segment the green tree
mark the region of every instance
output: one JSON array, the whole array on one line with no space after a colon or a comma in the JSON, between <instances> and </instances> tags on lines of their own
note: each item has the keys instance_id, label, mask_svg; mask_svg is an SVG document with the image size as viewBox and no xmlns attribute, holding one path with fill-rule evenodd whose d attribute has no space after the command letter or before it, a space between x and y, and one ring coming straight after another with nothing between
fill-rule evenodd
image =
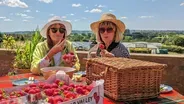
<instances>
[{"instance_id":1,"label":"green tree","mask_svg":"<svg viewBox=\"0 0 184 104\"><path fill-rule=\"evenodd\" d=\"M184 38L182 37L176 36L178 37L174 37L173 41L174 45L180 46L184 47Z\"/></svg>"}]
</instances>

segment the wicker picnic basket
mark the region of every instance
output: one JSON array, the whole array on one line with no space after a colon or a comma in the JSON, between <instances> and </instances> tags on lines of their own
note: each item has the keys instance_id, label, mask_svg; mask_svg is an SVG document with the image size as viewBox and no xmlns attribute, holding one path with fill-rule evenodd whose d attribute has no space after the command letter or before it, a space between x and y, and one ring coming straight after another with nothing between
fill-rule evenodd
<instances>
[{"instance_id":1,"label":"wicker picnic basket","mask_svg":"<svg viewBox=\"0 0 184 104\"><path fill-rule=\"evenodd\" d=\"M128 101L144 99L153 98L158 97L160 92L160 87L162 76L163 71L166 66L165 64L161 64L150 62L132 59L122 58L110 58L105 57L101 58L90 58L86 59L86 69L87 73L86 75L87 83L91 83L91 82L96 80L103 79L105 80L104 87L105 95L116 101Z\"/></svg>"}]
</instances>

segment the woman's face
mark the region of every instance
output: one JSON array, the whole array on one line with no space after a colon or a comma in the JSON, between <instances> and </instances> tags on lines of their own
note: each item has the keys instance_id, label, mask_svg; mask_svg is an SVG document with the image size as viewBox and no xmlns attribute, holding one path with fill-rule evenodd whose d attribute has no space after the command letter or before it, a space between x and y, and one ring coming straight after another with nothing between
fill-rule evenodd
<instances>
[{"instance_id":1,"label":"woman's face","mask_svg":"<svg viewBox=\"0 0 184 104\"><path fill-rule=\"evenodd\" d=\"M103 22L105 23L101 23L99 27L99 33L102 39L105 43L110 43L114 40L115 34L115 26L110 22Z\"/></svg>"},{"instance_id":2,"label":"woman's face","mask_svg":"<svg viewBox=\"0 0 184 104\"><path fill-rule=\"evenodd\" d=\"M62 24L54 24L50 26L49 31L50 38L51 38L54 44L55 44L61 40L61 39L65 38L65 36L66 30L64 25Z\"/></svg>"}]
</instances>

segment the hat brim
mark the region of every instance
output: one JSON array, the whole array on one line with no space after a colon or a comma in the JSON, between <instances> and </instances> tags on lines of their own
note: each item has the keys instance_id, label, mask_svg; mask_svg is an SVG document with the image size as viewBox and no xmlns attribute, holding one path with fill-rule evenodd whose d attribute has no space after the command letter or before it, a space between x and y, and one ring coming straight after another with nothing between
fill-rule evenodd
<instances>
[{"instance_id":1,"label":"hat brim","mask_svg":"<svg viewBox=\"0 0 184 104\"><path fill-rule=\"evenodd\" d=\"M120 32L124 33L125 29L125 25L122 21L113 19L105 19L107 20L102 20L95 22L93 22L90 26L92 31L96 34L97 34L99 26L100 23L105 21L114 22L112 23L116 24L117 28L119 28Z\"/></svg>"},{"instance_id":2,"label":"hat brim","mask_svg":"<svg viewBox=\"0 0 184 104\"><path fill-rule=\"evenodd\" d=\"M41 30L40 33L44 38L47 38L47 31L50 26L57 23L62 24L64 25L67 32L66 34L67 36L70 35L70 34L72 30L72 26L70 22L64 21L57 20L49 22L46 24L45 25Z\"/></svg>"}]
</instances>

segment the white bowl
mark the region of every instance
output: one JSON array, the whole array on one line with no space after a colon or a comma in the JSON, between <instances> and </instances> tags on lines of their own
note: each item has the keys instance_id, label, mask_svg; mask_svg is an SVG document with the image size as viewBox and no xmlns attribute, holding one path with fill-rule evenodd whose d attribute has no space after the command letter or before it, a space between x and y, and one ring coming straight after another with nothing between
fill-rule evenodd
<instances>
[{"instance_id":1,"label":"white bowl","mask_svg":"<svg viewBox=\"0 0 184 104\"><path fill-rule=\"evenodd\" d=\"M56 74L57 71L61 70L65 72L65 73L69 75L70 78L72 78L73 74L76 70L75 68L68 67L64 67L57 66L53 67L45 67L40 69L42 74L43 74L43 75L45 79L49 78L51 75Z\"/></svg>"}]
</instances>

